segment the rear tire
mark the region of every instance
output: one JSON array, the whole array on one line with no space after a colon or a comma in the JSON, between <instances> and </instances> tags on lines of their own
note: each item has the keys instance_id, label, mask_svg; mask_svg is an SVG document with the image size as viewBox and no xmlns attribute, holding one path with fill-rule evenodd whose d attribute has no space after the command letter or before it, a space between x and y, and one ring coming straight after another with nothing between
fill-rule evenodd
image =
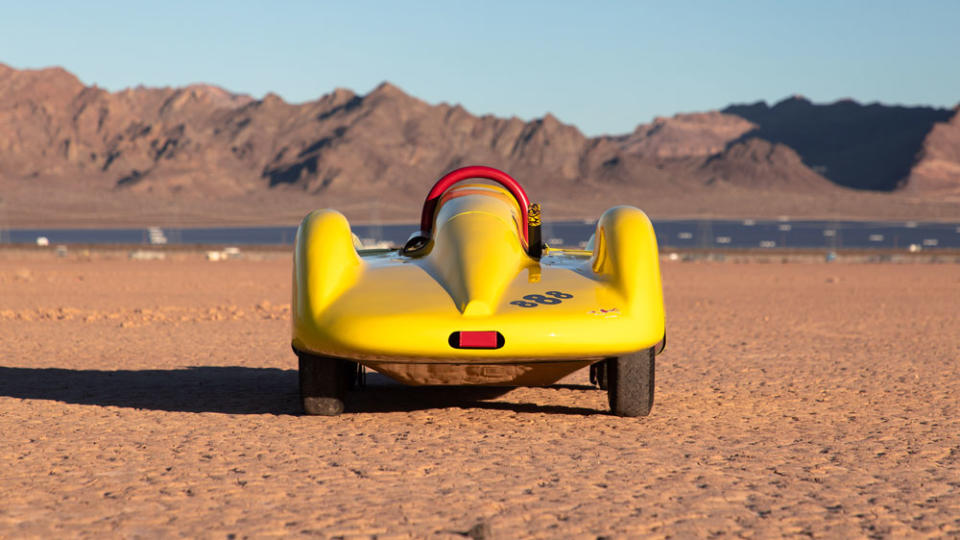
<instances>
[{"instance_id":1,"label":"rear tire","mask_svg":"<svg viewBox=\"0 0 960 540\"><path fill-rule=\"evenodd\" d=\"M655 371L655 347L616 358L611 358L606 361L606 375L610 408L614 415L628 417L645 416L650 413L654 399Z\"/></svg>"},{"instance_id":2,"label":"rear tire","mask_svg":"<svg viewBox=\"0 0 960 540\"><path fill-rule=\"evenodd\" d=\"M345 410L344 402L348 367L348 362L340 359L299 354L299 381L302 406L305 414L310 415L337 416Z\"/></svg>"}]
</instances>

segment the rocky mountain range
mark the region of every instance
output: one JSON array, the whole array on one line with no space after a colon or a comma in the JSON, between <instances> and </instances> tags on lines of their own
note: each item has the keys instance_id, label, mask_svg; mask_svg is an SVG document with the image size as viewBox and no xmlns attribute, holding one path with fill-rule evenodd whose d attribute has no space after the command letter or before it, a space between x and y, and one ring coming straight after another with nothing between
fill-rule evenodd
<instances>
[{"instance_id":1,"label":"rocky mountain range","mask_svg":"<svg viewBox=\"0 0 960 540\"><path fill-rule=\"evenodd\" d=\"M657 119L621 136L588 137L549 114L533 121L472 114L459 105L428 104L385 82L364 96L342 88L307 103L292 104L271 93L259 100L205 84L176 88L134 88L116 92L85 85L64 69L19 70L0 64L0 195L7 200L7 220L14 223L45 222L66 215L144 213L175 207L197 215L227 204L222 214L304 208L337 204L352 208L374 199L388 218L394 207L415 206L436 176L463 164L484 164L504 169L522 181L537 199L556 201L562 215L573 216L615 199L647 201L665 214L694 214L711 209L756 207L758 201L790 201L770 210L801 213L845 212L843 199L854 209L864 200L877 201L877 213L890 206L934 204L937 216L960 214L960 110L859 104L848 100L822 106L794 96L772 106L762 103ZM887 194L863 199L863 191Z\"/></svg>"}]
</instances>

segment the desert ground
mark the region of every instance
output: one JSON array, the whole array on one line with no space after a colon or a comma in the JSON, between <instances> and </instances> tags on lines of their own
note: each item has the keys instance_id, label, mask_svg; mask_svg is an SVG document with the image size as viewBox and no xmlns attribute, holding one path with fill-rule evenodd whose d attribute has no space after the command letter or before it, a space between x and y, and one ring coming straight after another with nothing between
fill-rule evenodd
<instances>
[{"instance_id":1,"label":"desert ground","mask_svg":"<svg viewBox=\"0 0 960 540\"><path fill-rule=\"evenodd\" d=\"M123 252L56 257L48 252L3 251L0 262L0 537L195 537L226 538L296 536L365 538L476 537L496 538L699 537L958 537L960 527L960 264L790 264L663 262L669 341L658 361L656 402L651 416L632 420L608 415L605 393L590 386L584 370L553 387L515 389L498 397L482 389L411 388L371 375L368 387L353 394L353 412L333 419L298 415L296 361L289 347L290 259L284 252L210 264L197 254L175 253L160 261L130 261Z\"/></svg>"}]
</instances>

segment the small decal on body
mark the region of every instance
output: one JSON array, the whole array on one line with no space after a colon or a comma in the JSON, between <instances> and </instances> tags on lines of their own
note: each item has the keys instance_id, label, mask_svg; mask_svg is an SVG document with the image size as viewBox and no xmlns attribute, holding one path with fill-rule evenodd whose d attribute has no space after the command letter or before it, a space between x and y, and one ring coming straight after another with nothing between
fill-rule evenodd
<instances>
[{"instance_id":1,"label":"small decal on body","mask_svg":"<svg viewBox=\"0 0 960 540\"><path fill-rule=\"evenodd\" d=\"M592 310L588 313L594 315L599 315L611 317L616 317L620 313L618 308L612 308L608 309L600 308L601 309Z\"/></svg>"}]
</instances>

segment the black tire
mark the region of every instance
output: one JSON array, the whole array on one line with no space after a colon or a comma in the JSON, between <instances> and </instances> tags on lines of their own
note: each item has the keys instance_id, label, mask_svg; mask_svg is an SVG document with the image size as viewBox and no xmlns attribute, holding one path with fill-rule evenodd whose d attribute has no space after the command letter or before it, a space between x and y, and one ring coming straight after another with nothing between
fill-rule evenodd
<instances>
[{"instance_id":1,"label":"black tire","mask_svg":"<svg viewBox=\"0 0 960 540\"><path fill-rule=\"evenodd\" d=\"M346 388L348 364L354 364L340 359L299 354L299 379L301 400L304 413L310 415L337 416L345 410L344 400Z\"/></svg>"},{"instance_id":2,"label":"black tire","mask_svg":"<svg viewBox=\"0 0 960 540\"><path fill-rule=\"evenodd\" d=\"M606 375L608 387L608 397L611 410L614 415L628 417L645 416L650 413L654 399L655 373L655 347L616 358L606 360Z\"/></svg>"},{"instance_id":3,"label":"black tire","mask_svg":"<svg viewBox=\"0 0 960 540\"><path fill-rule=\"evenodd\" d=\"M602 390L608 390L607 375L607 365L608 359L595 363L590 366L590 382Z\"/></svg>"}]
</instances>

